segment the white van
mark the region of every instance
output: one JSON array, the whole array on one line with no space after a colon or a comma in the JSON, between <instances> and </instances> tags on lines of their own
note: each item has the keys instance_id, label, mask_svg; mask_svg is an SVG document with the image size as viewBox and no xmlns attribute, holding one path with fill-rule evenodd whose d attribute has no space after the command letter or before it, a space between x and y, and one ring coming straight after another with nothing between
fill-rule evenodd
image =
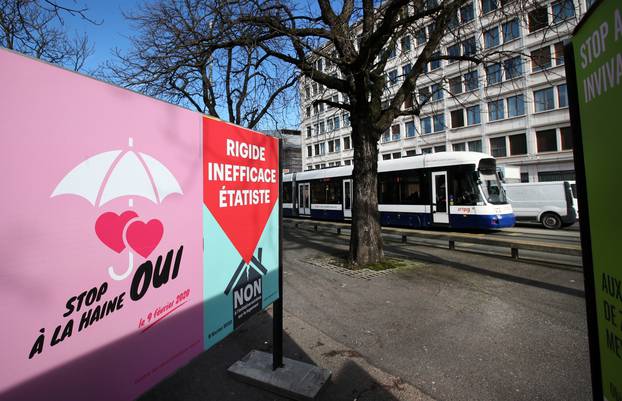
<instances>
[{"instance_id":1,"label":"white van","mask_svg":"<svg viewBox=\"0 0 622 401\"><path fill-rule=\"evenodd\" d=\"M546 228L553 229L558 229L564 226L569 226L576 222L577 218L576 204L570 182L566 181L557 181L555 182L521 183L504 185L508 199L511 204L515 214L517 221L532 221L542 223Z\"/></svg>"}]
</instances>

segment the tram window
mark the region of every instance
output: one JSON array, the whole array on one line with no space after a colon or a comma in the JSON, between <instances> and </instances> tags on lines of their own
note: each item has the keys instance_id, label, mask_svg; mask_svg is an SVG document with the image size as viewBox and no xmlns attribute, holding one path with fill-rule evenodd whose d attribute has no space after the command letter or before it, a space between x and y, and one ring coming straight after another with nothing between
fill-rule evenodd
<instances>
[{"instance_id":1,"label":"tram window","mask_svg":"<svg viewBox=\"0 0 622 401\"><path fill-rule=\"evenodd\" d=\"M453 169L450 175L450 195L453 200L453 205L470 206L476 205L478 201L481 201L481 197L478 190L477 183L473 174L475 166L463 166Z\"/></svg>"},{"instance_id":2,"label":"tram window","mask_svg":"<svg viewBox=\"0 0 622 401\"><path fill-rule=\"evenodd\" d=\"M292 203L292 186L291 182L283 182L283 198L282 202L285 203Z\"/></svg>"},{"instance_id":3,"label":"tram window","mask_svg":"<svg viewBox=\"0 0 622 401\"><path fill-rule=\"evenodd\" d=\"M340 179L327 179L329 180L315 181L311 182L311 195L312 203L317 204L342 204L342 183Z\"/></svg>"},{"instance_id":4,"label":"tram window","mask_svg":"<svg viewBox=\"0 0 622 401\"><path fill-rule=\"evenodd\" d=\"M380 204L399 204L422 205L427 203L425 193L424 176L423 172L417 171L399 171L401 172L384 173L379 175L378 180L378 198Z\"/></svg>"}]
</instances>

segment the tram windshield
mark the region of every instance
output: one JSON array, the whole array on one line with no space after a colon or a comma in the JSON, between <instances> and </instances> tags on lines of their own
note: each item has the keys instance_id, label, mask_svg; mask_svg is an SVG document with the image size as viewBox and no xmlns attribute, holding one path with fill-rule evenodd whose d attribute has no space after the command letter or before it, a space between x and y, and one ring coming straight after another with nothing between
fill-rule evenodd
<instances>
[{"instance_id":1,"label":"tram windshield","mask_svg":"<svg viewBox=\"0 0 622 401\"><path fill-rule=\"evenodd\" d=\"M484 159L480 161L479 172L479 179L483 193L487 201L492 204L507 204L507 198L496 170L496 164L494 159Z\"/></svg>"}]
</instances>

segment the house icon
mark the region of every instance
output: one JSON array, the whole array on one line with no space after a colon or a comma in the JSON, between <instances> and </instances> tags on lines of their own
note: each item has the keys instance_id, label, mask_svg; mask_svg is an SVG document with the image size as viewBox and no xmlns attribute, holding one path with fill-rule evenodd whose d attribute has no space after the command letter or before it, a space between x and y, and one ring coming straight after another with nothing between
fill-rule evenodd
<instances>
[{"instance_id":1,"label":"house icon","mask_svg":"<svg viewBox=\"0 0 622 401\"><path fill-rule=\"evenodd\" d=\"M267 273L267 269L262 263L262 248L257 248L257 256L253 255L250 262L248 264L242 259L223 293L228 296L234 286L239 287L239 286L253 281L257 278Z\"/></svg>"}]
</instances>

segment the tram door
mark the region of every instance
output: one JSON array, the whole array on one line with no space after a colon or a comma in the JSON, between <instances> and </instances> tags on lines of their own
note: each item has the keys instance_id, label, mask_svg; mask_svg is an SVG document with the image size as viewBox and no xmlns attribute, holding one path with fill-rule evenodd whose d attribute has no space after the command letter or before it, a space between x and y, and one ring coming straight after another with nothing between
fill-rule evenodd
<instances>
[{"instance_id":1,"label":"tram door","mask_svg":"<svg viewBox=\"0 0 622 401\"><path fill-rule=\"evenodd\" d=\"M444 171L440 172L432 172L432 219L433 223L449 223L448 191L447 190L447 172Z\"/></svg>"},{"instance_id":2,"label":"tram door","mask_svg":"<svg viewBox=\"0 0 622 401\"><path fill-rule=\"evenodd\" d=\"M343 208L344 218L352 218L352 179L344 179L343 182Z\"/></svg>"},{"instance_id":3,"label":"tram door","mask_svg":"<svg viewBox=\"0 0 622 401\"><path fill-rule=\"evenodd\" d=\"M302 183L298 185L298 195L299 215L310 215L310 183Z\"/></svg>"}]
</instances>

